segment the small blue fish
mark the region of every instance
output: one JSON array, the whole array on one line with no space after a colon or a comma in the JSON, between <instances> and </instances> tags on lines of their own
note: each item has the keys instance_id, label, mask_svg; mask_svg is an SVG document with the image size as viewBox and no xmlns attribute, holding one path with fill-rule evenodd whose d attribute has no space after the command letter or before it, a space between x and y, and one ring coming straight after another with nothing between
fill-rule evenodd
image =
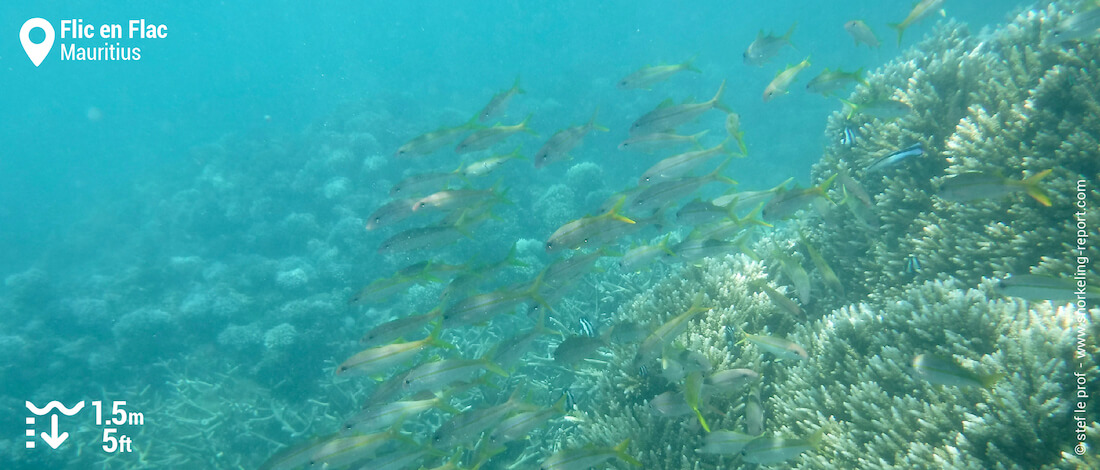
<instances>
[{"instance_id":1,"label":"small blue fish","mask_svg":"<svg viewBox=\"0 0 1100 470\"><path fill-rule=\"evenodd\" d=\"M581 332L584 336L593 337L598 336L596 329L589 319L581 317L580 321L581 328Z\"/></svg>"},{"instance_id":2,"label":"small blue fish","mask_svg":"<svg viewBox=\"0 0 1100 470\"><path fill-rule=\"evenodd\" d=\"M924 154L923 144L919 142L906 148L894 152L879 159L866 168L868 174L881 171L900 162L905 159L911 157L920 156Z\"/></svg>"},{"instance_id":3,"label":"small blue fish","mask_svg":"<svg viewBox=\"0 0 1100 470\"><path fill-rule=\"evenodd\" d=\"M857 137L855 132L850 126L846 126L843 130L840 142L844 147L850 148L854 146L856 138Z\"/></svg>"},{"instance_id":4,"label":"small blue fish","mask_svg":"<svg viewBox=\"0 0 1100 470\"><path fill-rule=\"evenodd\" d=\"M563 389L561 398L565 399L564 400L564 410L572 410L576 409L576 399L574 395L570 389L566 388L567 389Z\"/></svg>"},{"instance_id":5,"label":"small blue fish","mask_svg":"<svg viewBox=\"0 0 1100 470\"><path fill-rule=\"evenodd\" d=\"M735 329L729 325L725 325L723 329L727 340L731 344L736 344L739 340L739 335Z\"/></svg>"},{"instance_id":6,"label":"small blue fish","mask_svg":"<svg viewBox=\"0 0 1100 470\"><path fill-rule=\"evenodd\" d=\"M910 254L907 259L906 264L906 274L913 274L917 273L921 271L921 264L918 258L914 254Z\"/></svg>"}]
</instances>

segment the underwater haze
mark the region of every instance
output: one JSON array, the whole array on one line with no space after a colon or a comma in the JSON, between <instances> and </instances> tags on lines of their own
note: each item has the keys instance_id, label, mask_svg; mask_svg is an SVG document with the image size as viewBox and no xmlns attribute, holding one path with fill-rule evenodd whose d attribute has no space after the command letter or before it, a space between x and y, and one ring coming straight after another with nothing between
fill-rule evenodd
<instances>
[{"instance_id":1,"label":"underwater haze","mask_svg":"<svg viewBox=\"0 0 1100 470\"><path fill-rule=\"evenodd\" d=\"M0 110L0 280L0 468L722 469L727 468L1097 468L1096 337L1100 210L1100 8L1085 0L1028 3L951 0L815 2L768 2L267 2L259 7L230 3L63 2L0 5ZM124 37L101 37L115 23Z\"/></svg>"}]
</instances>

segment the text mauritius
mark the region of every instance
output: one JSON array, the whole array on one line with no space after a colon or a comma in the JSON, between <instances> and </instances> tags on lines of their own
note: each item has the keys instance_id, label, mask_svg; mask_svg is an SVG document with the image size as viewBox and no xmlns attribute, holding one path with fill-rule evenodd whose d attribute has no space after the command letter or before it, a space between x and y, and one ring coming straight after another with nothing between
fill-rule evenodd
<instances>
[{"instance_id":1,"label":"text mauritius","mask_svg":"<svg viewBox=\"0 0 1100 470\"><path fill-rule=\"evenodd\" d=\"M162 39L167 37L167 25L151 23L147 23L145 19L137 19L129 20L124 29L122 24L114 23L108 23L97 26L93 24L86 23L81 19L61 20L61 39ZM61 60L90 61L125 61L141 59L141 49L137 47L124 46L117 42L113 44L105 42L100 46L84 46L73 43L61 45Z\"/></svg>"}]
</instances>

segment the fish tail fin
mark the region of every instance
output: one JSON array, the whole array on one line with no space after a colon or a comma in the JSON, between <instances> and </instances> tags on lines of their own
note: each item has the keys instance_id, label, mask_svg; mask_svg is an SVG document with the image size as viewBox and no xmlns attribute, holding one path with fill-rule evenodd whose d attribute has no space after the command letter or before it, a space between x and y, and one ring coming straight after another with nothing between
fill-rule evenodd
<instances>
[{"instance_id":1,"label":"fish tail fin","mask_svg":"<svg viewBox=\"0 0 1100 470\"><path fill-rule=\"evenodd\" d=\"M889 27L896 30L898 36L897 43L900 47L902 41L902 37L906 26L899 23L889 23L888 26Z\"/></svg>"},{"instance_id":2,"label":"fish tail fin","mask_svg":"<svg viewBox=\"0 0 1100 470\"><path fill-rule=\"evenodd\" d=\"M445 400L441 397L437 403L434 408L452 415L458 415L463 412L451 405Z\"/></svg>"},{"instance_id":3,"label":"fish tail fin","mask_svg":"<svg viewBox=\"0 0 1100 470\"><path fill-rule=\"evenodd\" d=\"M714 309L712 307L702 307L704 299L704 295L701 291L693 297L692 304L689 308L689 312L694 311L692 312L699 313L707 311Z\"/></svg>"},{"instance_id":4,"label":"fish tail fin","mask_svg":"<svg viewBox=\"0 0 1100 470\"><path fill-rule=\"evenodd\" d=\"M526 160L530 160L529 158L524 156L521 151L522 149L522 145L518 145L512 152L506 155L509 159Z\"/></svg>"},{"instance_id":5,"label":"fish tail fin","mask_svg":"<svg viewBox=\"0 0 1100 470\"><path fill-rule=\"evenodd\" d=\"M727 177L720 175L716 177L716 180L730 185L735 185L739 183L737 181Z\"/></svg>"},{"instance_id":6,"label":"fish tail fin","mask_svg":"<svg viewBox=\"0 0 1100 470\"><path fill-rule=\"evenodd\" d=\"M738 182L730 178L726 177L721 174L729 165L732 161L734 157L730 156L721 164L714 170L703 178L712 178L716 181L719 181L727 184L734 185L738 184Z\"/></svg>"},{"instance_id":7,"label":"fish tail fin","mask_svg":"<svg viewBox=\"0 0 1100 470\"><path fill-rule=\"evenodd\" d=\"M549 328L545 326L545 320L546 316L543 310L543 314L539 315L535 326L533 330L542 334L552 335L556 335L562 338L565 338L565 336L562 332L555 330Z\"/></svg>"},{"instance_id":8,"label":"fish tail fin","mask_svg":"<svg viewBox=\"0 0 1100 470\"><path fill-rule=\"evenodd\" d=\"M503 188L499 190L495 189L499 186L500 182L499 182L489 189L492 191L493 198L496 203L508 205L516 205L513 201L507 198L507 194L510 188Z\"/></svg>"},{"instance_id":9,"label":"fish tail fin","mask_svg":"<svg viewBox=\"0 0 1100 470\"><path fill-rule=\"evenodd\" d=\"M456 127L469 130L472 129L476 129L482 127L480 123L480 119L481 111L477 111L471 118L461 125Z\"/></svg>"},{"instance_id":10,"label":"fish tail fin","mask_svg":"<svg viewBox=\"0 0 1100 470\"><path fill-rule=\"evenodd\" d=\"M676 256L676 253L670 249L668 245L670 238L671 234L666 234L658 246L662 249L663 253L664 252L670 256Z\"/></svg>"},{"instance_id":11,"label":"fish tail fin","mask_svg":"<svg viewBox=\"0 0 1100 470\"><path fill-rule=\"evenodd\" d=\"M690 71L698 73L701 73L701 70L694 66L694 61L698 58L698 54L696 54L681 64L680 67L684 70Z\"/></svg>"},{"instance_id":12,"label":"fish tail fin","mask_svg":"<svg viewBox=\"0 0 1100 470\"><path fill-rule=\"evenodd\" d=\"M537 132L532 129L528 125L534 113L529 113L525 118L519 125L522 130L533 135L537 137L538 136ZM518 153L519 148L517 147L516 153Z\"/></svg>"},{"instance_id":13,"label":"fish tail fin","mask_svg":"<svg viewBox=\"0 0 1100 470\"><path fill-rule=\"evenodd\" d=\"M493 362L488 358L496 351L490 351L487 355L479 360L485 368L485 369L494 374L498 375L502 377L508 377L510 374L500 366Z\"/></svg>"},{"instance_id":14,"label":"fish tail fin","mask_svg":"<svg viewBox=\"0 0 1100 470\"><path fill-rule=\"evenodd\" d=\"M859 107L860 106L852 102L843 98L838 98L847 109L845 118L849 120L858 112Z\"/></svg>"},{"instance_id":15,"label":"fish tail fin","mask_svg":"<svg viewBox=\"0 0 1100 470\"><path fill-rule=\"evenodd\" d=\"M834 202L838 205L845 205L850 203L848 202L855 198L848 192L847 186L841 185L840 187L843 197L839 202Z\"/></svg>"},{"instance_id":16,"label":"fish tail fin","mask_svg":"<svg viewBox=\"0 0 1100 470\"><path fill-rule=\"evenodd\" d=\"M633 466L642 467L642 463L633 457L626 453L628 447L630 442L630 438L627 438L613 448L612 450L619 459L624 461Z\"/></svg>"},{"instance_id":17,"label":"fish tail fin","mask_svg":"<svg viewBox=\"0 0 1100 470\"><path fill-rule=\"evenodd\" d=\"M766 227L773 228L774 226L760 219L761 213L766 204L765 202L761 202L747 215L743 218L734 218L739 225L743 226L747 224L764 226Z\"/></svg>"},{"instance_id":18,"label":"fish tail fin","mask_svg":"<svg viewBox=\"0 0 1100 470\"><path fill-rule=\"evenodd\" d=\"M693 145L697 148L702 148L702 147L699 141L702 137L709 133L709 129L697 133L690 136L689 137Z\"/></svg>"},{"instance_id":19,"label":"fish tail fin","mask_svg":"<svg viewBox=\"0 0 1100 470\"><path fill-rule=\"evenodd\" d=\"M445 349L456 349L456 346L446 341L440 339L443 329L443 325L442 316L433 320L432 330L426 339L428 344Z\"/></svg>"},{"instance_id":20,"label":"fish tail fin","mask_svg":"<svg viewBox=\"0 0 1100 470\"><path fill-rule=\"evenodd\" d=\"M792 23L792 24L784 35L784 38L789 40L789 39L793 34L795 30L798 23L797 21L796 21Z\"/></svg>"},{"instance_id":21,"label":"fish tail fin","mask_svg":"<svg viewBox=\"0 0 1100 470\"><path fill-rule=\"evenodd\" d=\"M778 192L782 190L785 190L788 185L794 180L794 177L790 177L769 190L773 192Z\"/></svg>"},{"instance_id":22,"label":"fish tail fin","mask_svg":"<svg viewBox=\"0 0 1100 470\"><path fill-rule=\"evenodd\" d=\"M620 214L619 212L624 204L626 200L626 196L622 196L611 209L609 209L603 216L622 222L630 224L635 224L635 221Z\"/></svg>"},{"instance_id":23,"label":"fish tail fin","mask_svg":"<svg viewBox=\"0 0 1100 470\"><path fill-rule=\"evenodd\" d=\"M595 122L598 114L599 108L598 106L594 111L592 116L586 126L587 127L599 131L608 132L610 129Z\"/></svg>"},{"instance_id":24,"label":"fish tail fin","mask_svg":"<svg viewBox=\"0 0 1100 470\"><path fill-rule=\"evenodd\" d=\"M713 107L727 113L733 113L732 108L725 104L721 102L721 98L724 92L726 85L726 80L723 80L718 90L714 96L710 101Z\"/></svg>"},{"instance_id":25,"label":"fish tail fin","mask_svg":"<svg viewBox=\"0 0 1100 470\"><path fill-rule=\"evenodd\" d=\"M786 41L786 43L797 51L799 49L792 43L791 39L798 23L796 20L790 27L787 31L782 38Z\"/></svg>"},{"instance_id":26,"label":"fish tail fin","mask_svg":"<svg viewBox=\"0 0 1100 470\"><path fill-rule=\"evenodd\" d=\"M807 442L809 443L812 448L816 449L820 447L822 439L824 435L824 428L820 428L811 435L811 436L807 438Z\"/></svg>"},{"instance_id":27,"label":"fish tail fin","mask_svg":"<svg viewBox=\"0 0 1100 470\"><path fill-rule=\"evenodd\" d=\"M692 407L692 408L696 415L700 423L703 428L707 433L711 432L709 426L702 415L697 405Z\"/></svg>"},{"instance_id":28,"label":"fish tail fin","mask_svg":"<svg viewBox=\"0 0 1100 470\"><path fill-rule=\"evenodd\" d=\"M561 397L551 405L551 409L559 413L564 414L567 412L566 408L566 404L568 401L568 394L562 393Z\"/></svg>"},{"instance_id":29,"label":"fish tail fin","mask_svg":"<svg viewBox=\"0 0 1100 470\"><path fill-rule=\"evenodd\" d=\"M992 389L1000 380L1007 375L1004 373L996 373L988 375L981 376L979 380L982 386L987 389Z\"/></svg>"},{"instance_id":30,"label":"fish tail fin","mask_svg":"<svg viewBox=\"0 0 1100 470\"><path fill-rule=\"evenodd\" d=\"M521 261L516 257L517 247L517 242L513 242L513 244L510 249L504 260L501 264L514 267L529 267L528 264Z\"/></svg>"},{"instance_id":31,"label":"fish tail fin","mask_svg":"<svg viewBox=\"0 0 1100 470\"><path fill-rule=\"evenodd\" d=\"M516 91L516 93L520 94L524 94L527 92L520 87L521 78L518 74L514 81L514 83L512 89Z\"/></svg>"},{"instance_id":32,"label":"fish tail fin","mask_svg":"<svg viewBox=\"0 0 1100 470\"><path fill-rule=\"evenodd\" d=\"M545 299L541 296L540 291L543 288L544 276L546 272L546 268L544 268L531 283L528 288L524 291L524 295L536 304L540 311L538 323L544 323L544 318L547 312L553 312L554 310Z\"/></svg>"},{"instance_id":33,"label":"fish tail fin","mask_svg":"<svg viewBox=\"0 0 1100 470\"><path fill-rule=\"evenodd\" d=\"M738 145L739 149L741 153L741 157L747 156L747 148L744 142L744 138L745 132L743 131L739 131L734 135L729 137L735 139Z\"/></svg>"},{"instance_id":34,"label":"fish tail fin","mask_svg":"<svg viewBox=\"0 0 1100 470\"><path fill-rule=\"evenodd\" d=\"M1027 178L1022 182L1028 195L1030 196L1044 206L1049 207L1052 205L1049 196L1039 186L1039 181L1051 173L1053 169L1048 169Z\"/></svg>"},{"instance_id":35,"label":"fish tail fin","mask_svg":"<svg viewBox=\"0 0 1100 470\"><path fill-rule=\"evenodd\" d=\"M864 74L865 70L862 66L853 72L853 76L856 82L865 86L869 86L869 82L864 78Z\"/></svg>"},{"instance_id":36,"label":"fish tail fin","mask_svg":"<svg viewBox=\"0 0 1100 470\"><path fill-rule=\"evenodd\" d=\"M836 202L829 198L827 191L831 186L834 181L838 176L835 172L833 175L816 187L822 197L823 197L827 200L836 204Z\"/></svg>"}]
</instances>

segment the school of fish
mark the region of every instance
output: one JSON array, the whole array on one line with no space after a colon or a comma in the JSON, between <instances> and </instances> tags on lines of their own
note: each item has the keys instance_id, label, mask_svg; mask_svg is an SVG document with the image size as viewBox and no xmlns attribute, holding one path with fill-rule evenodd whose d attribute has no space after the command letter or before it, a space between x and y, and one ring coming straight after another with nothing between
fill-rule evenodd
<instances>
[{"instance_id":1,"label":"school of fish","mask_svg":"<svg viewBox=\"0 0 1100 470\"><path fill-rule=\"evenodd\" d=\"M365 218L365 230L391 233L376 249L380 254L401 253L428 258L358 287L348 301L352 308L389 305L392 300L417 285L444 284L437 306L426 312L403 311L397 305L391 318L362 333L360 349L335 360L334 374L344 380L376 381L371 397L334 433L294 445L271 457L262 469L327 468L478 468L491 460L516 458L511 447L550 422L584 420L566 379L550 380L593 365L603 367L608 345L633 345L632 373L660 373L672 386L648 402L654 412L672 419L697 419L706 437L698 453L736 455L744 462L764 464L793 459L820 446L822 430L807 436L778 436L765 433L758 372L747 369L716 370L701 353L671 346L693 321L714 307L699 296L665 322L594 324L591 318L563 317L555 308L603 258L614 257L621 270L633 272L743 252L759 233L804 211L832 205L844 206L869 228L877 227L874 198L859 181L879 179L936 156L921 141L880 149L875 160L849 162L848 169L804 189L788 180L772 188L741 188L725 171L748 153L740 116L722 99L729 81L713 83L714 94L707 101L663 102L636 118L628 129L609 129L598 123L599 109L586 110L587 121L546 134L531 127L537 112L516 120L508 108L527 94L517 77L512 87L497 93L465 123L446 125L412 138L394 152L394 158L428 158L449 149L462 158L440 156L439 170L408 176L391 187L390 200ZM618 151L651 154L652 166L601 205L545 235L545 251L557 259L539 269L517 260L515 244L507 255L495 260L473 259L457 266L431 260L432 253L471 238L481 226L494 224L494 207L509 203L506 182L479 183L505 166L536 171L572 158L592 132L611 132L625 136ZM795 248L774 247L771 253L794 298L767 285L758 288L783 314L802 319L816 289L807 269L816 270L826 289L843 293L844 285L821 252L804 236ZM1050 170L1017 178L968 172L944 177L936 196L953 203L1026 194L1044 206L1051 203L1039 183ZM561 449L543 454L538 462L512 462L508 468L582 470L613 460L638 468L643 465L630 453L628 441ZM1001 376L978 376L949 359L928 354L913 358L912 374L935 385L993 387ZM614 82L625 93L651 92L678 74L701 73L693 57L677 64L642 67ZM804 361L810 356L805 347L783 338L732 329L726 336L774 361ZM709 397L743 395L746 430L711 430L706 420ZM902 120L914 110L889 95L860 103L843 102L849 119ZM463 357L453 343L502 321L534 324L524 331L486 345L478 357ZM797 24L780 37L761 32L742 54L746 66L764 66L791 43ZM830 96L864 82L861 70L826 69L806 85L807 91ZM809 57L780 71L762 92L764 101L781 98L811 64ZM1005 295L1042 296L1056 280L1020 275L1003 281ZM943 0L922 0L895 28L900 42L904 30L942 7ZM867 23L853 20L842 25L858 45L881 46ZM1073 18L1059 33L1059 41L1080 36L1076 23L1095 29L1095 14ZM537 276L482 288L516 267L534 268ZM853 123L839 143L850 147L864 142ZM538 139L543 143L533 154L523 155L517 139ZM688 135L679 129L701 121L723 124ZM790 254L792 249L805 253L809 267ZM918 260L911 258L908 269L920 269ZM484 124L500 117L509 123ZM703 188L722 188L717 196ZM417 421L428 413L433 421Z\"/></svg>"}]
</instances>

